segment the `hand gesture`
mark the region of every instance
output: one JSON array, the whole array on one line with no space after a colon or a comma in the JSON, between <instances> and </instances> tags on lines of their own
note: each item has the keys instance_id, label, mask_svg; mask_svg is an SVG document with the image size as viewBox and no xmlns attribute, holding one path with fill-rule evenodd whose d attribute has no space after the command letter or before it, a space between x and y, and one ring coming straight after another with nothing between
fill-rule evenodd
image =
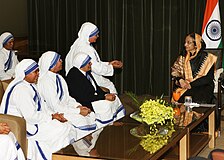
<instances>
[{"instance_id":1,"label":"hand gesture","mask_svg":"<svg viewBox=\"0 0 224 160\"><path fill-rule=\"evenodd\" d=\"M7 123L0 123L0 134L7 134L11 131Z\"/></svg>"},{"instance_id":2,"label":"hand gesture","mask_svg":"<svg viewBox=\"0 0 224 160\"><path fill-rule=\"evenodd\" d=\"M63 123L67 121L67 120L68 119L64 118L64 114L62 113L54 113L56 114L52 114L52 119L56 119L61 122Z\"/></svg>"},{"instance_id":3,"label":"hand gesture","mask_svg":"<svg viewBox=\"0 0 224 160\"><path fill-rule=\"evenodd\" d=\"M123 63L122 62L117 60L114 60L108 63L110 64L114 67L112 68L122 68L123 67Z\"/></svg>"},{"instance_id":4,"label":"hand gesture","mask_svg":"<svg viewBox=\"0 0 224 160\"><path fill-rule=\"evenodd\" d=\"M92 111L90 109L85 106L81 106L77 107L80 108L80 113L82 116L86 116Z\"/></svg>"},{"instance_id":5,"label":"hand gesture","mask_svg":"<svg viewBox=\"0 0 224 160\"><path fill-rule=\"evenodd\" d=\"M179 81L181 88L187 89L191 89L191 86L189 82L185 80L181 79Z\"/></svg>"},{"instance_id":6,"label":"hand gesture","mask_svg":"<svg viewBox=\"0 0 224 160\"><path fill-rule=\"evenodd\" d=\"M116 97L116 95L114 94L106 94L105 96L105 100L112 101L114 101Z\"/></svg>"}]
</instances>

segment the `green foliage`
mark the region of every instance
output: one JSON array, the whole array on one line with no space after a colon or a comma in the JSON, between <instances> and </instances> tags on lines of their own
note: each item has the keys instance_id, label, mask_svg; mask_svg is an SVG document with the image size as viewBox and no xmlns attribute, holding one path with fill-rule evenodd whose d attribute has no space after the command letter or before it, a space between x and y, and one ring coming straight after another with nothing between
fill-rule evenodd
<instances>
[{"instance_id":1,"label":"green foliage","mask_svg":"<svg viewBox=\"0 0 224 160\"><path fill-rule=\"evenodd\" d=\"M141 134L146 132L140 132L139 131L135 133L136 130L132 130L132 134L136 136L137 137L141 138L140 144L144 149L152 154L154 153L168 143L168 141L174 131L174 113L172 105L167 102L163 100L163 96L162 94L159 98L157 97L153 100L151 99L147 100L146 97L142 103L135 94L131 92L126 92L126 96L127 94L135 103L138 107L139 112L137 111L131 114L131 117L136 120L148 126L147 134L145 135L138 135L141 133ZM137 147L134 147L133 150L136 150Z\"/></svg>"},{"instance_id":2,"label":"green foliage","mask_svg":"<svg viewBox=\"0 0 224 160\"><path fill-rule=\"evenodd\" d=\"M136 106L137 104L138 108L142 103L134 93L132 92L125 91L126 96L127 94L134 102Z\"/></svg>"}]
</instances>

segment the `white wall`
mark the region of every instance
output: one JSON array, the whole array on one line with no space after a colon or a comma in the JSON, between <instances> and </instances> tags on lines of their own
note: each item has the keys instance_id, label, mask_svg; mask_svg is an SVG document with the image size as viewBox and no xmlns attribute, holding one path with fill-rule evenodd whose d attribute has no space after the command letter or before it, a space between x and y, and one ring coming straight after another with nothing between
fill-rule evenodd
<instances>
[{"instance_id":1,"label":"white wall","mask_svg":"<svg viewBox=\"0 0 224 160\"><path fill-rule=\"evenodd\" d=\"M27 0L0 0L0 34L6 31L8 31L12 33L16 37L21 37L28 36L28 28L27 5Z\"/></svg>"}]
</instances>

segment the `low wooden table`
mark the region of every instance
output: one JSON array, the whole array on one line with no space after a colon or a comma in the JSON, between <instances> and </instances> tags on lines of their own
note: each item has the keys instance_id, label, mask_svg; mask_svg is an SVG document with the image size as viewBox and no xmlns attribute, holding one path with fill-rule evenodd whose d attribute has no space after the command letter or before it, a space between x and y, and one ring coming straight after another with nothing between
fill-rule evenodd
<instances>
[{"instance_id":1,"label":"low wooden table","mask_svg":"<svg viewBox=\"0 0 224 160\"><path fill-rule=\"evenodd\" d=\"M187 138L186 144L183 144L182 146L178 146L178 145L171 151L165 154L163 158L166 159L178 159L179 156L179 159L189 159L190 157L194 157L198 155L203 148L208 144L209 144L209 148L214 148L215 146L215 107L197 107L199 108L194 108L193 110L199 113L204 113L204 115L199 119L198 120L191 123L187 126L185 127L187 130L186 138ZM196 133L192 132L200 123L206 119L207 117L208 119L208 132L206 133ZM182 157L181 154L182 150L187 153L186 157ZM183 148L184 145L186 148L185 147Z\"/></svg>"},{"instance_id":2,"label":"low wooden table","mask_svg":"<svg viewBox=\"0 0 224 160\"><path fill-rule=\"evenodd\" d=\"M215 144L215 121L214 107L200 107L195 109L198 113L205 113L202 117L196 121L193 122L186 127L180 127L176 126L175 131L172 136L169 140L167 145L164 146L155 153L151 154L143 149L139 144L140 139L130 134L131 129L140 125L141 124L132 119L128 115L121 120L125 124L122 126L108 126L104 128L100 135L98 139L95 147L100 155L99 159L140 159L142 160L147 159L154 160L162 158L167 159L176 159L185 160L192 156L196 156L205 146L205 145L209 143L209 147L214 148ZM66 160L74 160L78 158L87 159L96 159L93 157L81 157L74 153L65 152L61 154L54 154L52 159L56 160L62 158ZM209 129L208 134L200 134L192 133L192 130L202 122L202 121L209 117Z\"/></svg>"},{"instance_id":3,"label":"low wooden table","mask_svg":"<svg viewBox=\"0 0 224 160\"><path fill-rule=\"evenodd\" d=\"M188 150L189 150L188 154L188 158L191 156L195 156L208 144L209 144L209 148L214 148L215 146L215 107L207 108L209 107L198 107L200 108L195 108L194 110L200 113L204 113L204 115L198 120L193 123L187 126L188 132ZM202 134L192 133L191 131L203 121L206 119L207 117L208 119L208 133L206 134ZM196 137L196 139L192 139L195 137ZM198 143L195 142L199 141L198 142Z\"/></svg>"}]
</instances>

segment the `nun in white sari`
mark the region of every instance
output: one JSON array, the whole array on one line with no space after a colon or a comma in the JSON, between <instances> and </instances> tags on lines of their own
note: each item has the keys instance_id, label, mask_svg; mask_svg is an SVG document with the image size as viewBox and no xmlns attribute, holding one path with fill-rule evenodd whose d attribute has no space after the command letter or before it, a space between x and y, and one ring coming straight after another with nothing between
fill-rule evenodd
<instances>
[{"instance_id":1,"label":"nun in white sari","mask_svg":"<svg viewBox=\"0 0 224 160\"><path fill-rule=\"evenodd\" d=\"M97 82L99 86L104 87L110 90L110 93L114 93L117 94L116 88L115 87L113 83L108 79L102 76L113 76L114 72L114 68L120 68L123 66L122 62L116 60L109 62L102 62L97 52L93 46L90 44L96 42L96 39L100 36L98 35L99 31L98 28L93 24L89 22L85 22L81 27L78 33L78 37L71 47L69 52L66 57L65 62L65 67L66 75L67 75L69 71L73 66L73 60L77 53L82 52L83 52L89 55L92 59L92 74Z\"/></svg>"},{"instance_id":2,"label":"nun in white sari","mask_svg":"<svg viewBox=\"0 0 224 160\"><path fill-rule=\"evenodd\" d=\"M73 66L74 66L69 72L67 76L67 82L69 87L70 95L75 98L82 104L84 104L90 108L92 108L95 113L96 117L97 125L100 128L112 123L121 118L125 116L125 109L121 102L119 98L116 94L106 93L99 87L91 73L91 57L84 53L79 53L74 57Z\"/></svg>"},{"instance_id":3,"label":"nun in white sari","mask_svg":"<svg viewBox=\"0 0 224 160\"><path fill-rule=\"evenodd\" d=\"M14 38L12 34L8 32L4 32L0 37L0 80L8 80L12 78L14 78L15 72L15 67L18 63L18 60L16 54L15 56L15 51L13 50Z\"/></svg>"},{"instance_id":4,"label":"nun in white sari","mask_svg":"<svg viewBox=\"0 0 224 160\"><path fill-rule=\"evenodd\" d=\"M40 77L39 77L37 85L38 86L38 90L40 94L43 99L54 113L58 112L60 113L64 113L64 116L72 125L77 132L77 136L75 140L82 138L87 135L96 130L95 114L88 109L88 108L83 106L79 103L73 98L69 95L67 84L64 79L61 75L57 74L62 68L62 60L60 59L60 55L57 53L52 51L48 51L48 52L43 53L39 60Z\"/></svg>"},{"instance_id":5,"label":"nun in white sari","mask_svg":"<svg viewBox=\"0 0 224 160\"><path fill-rule=\"evenodd\" d=\"M28 153L27 158L33 160L48 159L48 160L52 159L52 153L57 151L66 146L73 140L72 138L76 133L71 130L71 125L67 123L61 123L56 115L49 111L47 107L42 102L36 87L35 84L39 75L38 70L38 64L34 61L30 59L24 59L16 66L15 73L15 78L9 85L6 90L1 104L0 111L2 113L22 117L26 120L27 133L28 145Z\"/></svg>"}]
</instances>

